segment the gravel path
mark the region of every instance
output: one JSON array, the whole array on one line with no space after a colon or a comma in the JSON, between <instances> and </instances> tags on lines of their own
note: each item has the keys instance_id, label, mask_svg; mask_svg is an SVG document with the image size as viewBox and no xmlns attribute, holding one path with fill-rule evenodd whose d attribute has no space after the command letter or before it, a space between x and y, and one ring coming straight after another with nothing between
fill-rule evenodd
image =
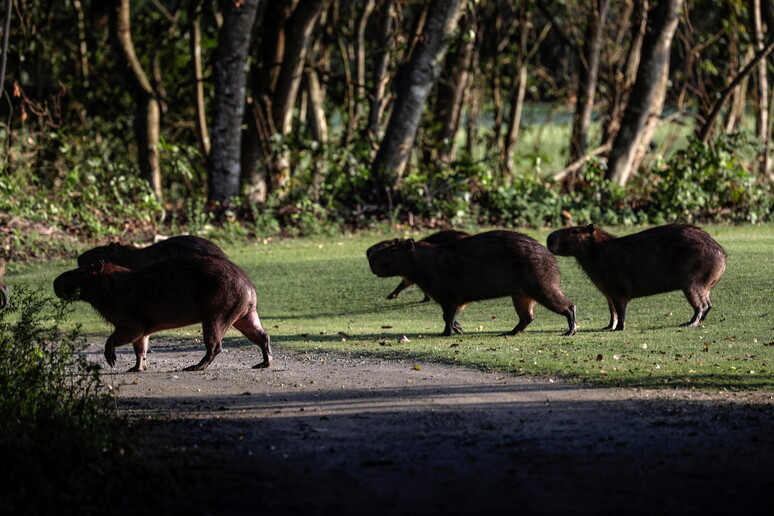
<instances>
[{"instance_id":1,"label":"gravel path","mask_svg":"<svg viewBox=\"0 0 774 516\"><path fill-rule=\"evenodd\" d=\"M558 380L516 377L437 364L375 360L321 353L292 354L278 347L275 366L261 371L250 368L261 359L256 347L225 349L206 372L181 372L183 367L197 362L204 350L189 343L152 341L147 373L112 373L107 378L117 390L119 411L132 417L133 427L147 439L143 457L169 468L164 475L154 473L125 488L126 499L116 501L117 510L146 506L178 514L528 514L737 514L774 507L774 393L747 393L598 389ZM131 349L120 349L117 371L134 364ZM95 359L101 359L101 344L91 346Z\"/></svg>"}]
</instances>

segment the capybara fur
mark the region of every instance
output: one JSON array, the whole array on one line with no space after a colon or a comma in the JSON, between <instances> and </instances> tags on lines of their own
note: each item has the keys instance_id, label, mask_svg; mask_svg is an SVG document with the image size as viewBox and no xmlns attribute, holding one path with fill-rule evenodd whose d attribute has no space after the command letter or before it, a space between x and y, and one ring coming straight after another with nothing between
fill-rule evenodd
<instances>
[{"instance_id":1,"label":"capybara fur","mask_svg":"<svg viewBox=\"0 0 774 516\"><path fill-rule=\"evenodd\" d=\"M426 237L419 241L438 245L443 245L454 242L463 238L470 236L468 233L454 230L443 230ZM415 284L407 278L403 278L401 282L387 297L387 299L395 299L404 290ZM388 241L378 243L372 246L366 251L367 257L369 256L392 241ZM431 298L425 293L423 300L420 302L427 302Z\"/></svg>"},{"instance_id":2,"label":"capybara fur","mask_svg":"<svg viewBox=\"0 0 774 516\"><path fill-rule=\"evenodd\" d=\"M8 291L6 284L4 282L4 276L6 264L1 258L0 261L0 310L5 308L8 304L9 300Z\"/></svg>"},{"instance_id":3,"label":"capybara fur","mask_svg":"<svg viewBox=\"0 0 774 516\"><path fill-rule=\"evenodd\" d=\"M623 237L616 237L590 224L555 231L549 235L547 242L548 249L555 254L562 256L574 256L587 275L608 300L611 321L605 329L624 331L628 301L637 298L681 289L694 310L693 318L681 326L697 326L704 320L711 308L710 291L720 279L726 268L726 252L710 235L698 228L690 225L673 224L656 227Z\"/></svg>"},{"instance_id":4,"label":"capybara fur","mask_svg":"<svg viewBox=\"0 0 774 516\"><path fill-rule=\"evenodd\" d=\"M253 368L270 367L272 358L269 336L262 327L257 311L257 293L251 280L243 270L227 259L212 257L182 257L157 262L135 271L109 263L100 262L63 273L54 280L54 291L59 298L86 301L109 322L114 325L115 330L107 340L104 353L108 364L113 367L116 361L115 347L133 343L137 363L130 371L147 370L146 357L150 335L161 330L170 329L201 323L206 353L199 363L185 370L204 370L221 350L223 335L232 325L261 348L264 361Z\"/></svg>"},{"instance_id":5,"label":"capybara fur","mask_svg":"<svg viewBox=\"0 0 774 516\"><path fill-rule=\"evenodd\" d=\"M210 241L200 237L189 235L173 236L144 248L115 242L88 250L80 255L77 260L78 266L83 267L102 261L127 268L132 270L136 270L165 259L193 255L201 255L228 258L220 247Z\"/></svg>"},{"instance_id":6,"label":"capybara fur","mask_svg":"<svg viewBox=\"0 0 774 516\"><path fill-rule=\"evenodd\" d=\"M445 326L442 335L451 335L452 331L462 333L455 317L468 302L510 296L519 317L518 325L503 335L513 335L522 331L534 319L533 310L536 302L557 313L566 316L569 328L565 335L573 335L577 329L574 305L566 298L560 287L560 274L555 258L545 247L529 236L515 232L498 230L478 234L444 245L436 245L426 242L400 239L389 241L368 257L372 272L380 277L403 276L416 284L442 307Z\"/></svg>"}]
</instances>

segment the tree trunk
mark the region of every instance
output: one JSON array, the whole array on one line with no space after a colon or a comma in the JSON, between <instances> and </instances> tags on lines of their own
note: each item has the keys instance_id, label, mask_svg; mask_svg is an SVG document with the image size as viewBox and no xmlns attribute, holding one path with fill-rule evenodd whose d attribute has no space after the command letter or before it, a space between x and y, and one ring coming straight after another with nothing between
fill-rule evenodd
<instances>
[{"instance_id":1,"label":"tree trunk","mask_svg":"<svg viewBox=\"0 0 774 516\"><path fill-rule=\"evenodd\" d=\"M581 62L577 94L576 106L573 123L568 164L576 161L585 155L586 151L588 130L590 125L598 80L601 47L602 47L603 32L610 5L610 0L593 0L584 39L579 57Z\"/></svg>"},{"instance_id":2,"label":"tree trunk","mask_svg":"<svg viewBox=\"0 0 774 516\"><path fill-rule=\"evenodd\" d=\"M381 124L381 119L386 103L385 92L389 77L387 73L389 62L391 42L393 38L393 29L395 14L395 0L386 0L378 7L376 12L380 15L378 22L379 31L377 35L376 47L379 54L374 58L373 73L373 90L370 95L370 103L367 130L368 135L373 139L377 138Z\"/></svg>"},{"instance_id":3,"label":"tree trunk","mask_svg":"<svg viewBox=\"0 0 774 516\"><path fill-rule=\"evenodd\" d=\"M759 170L761 175L773 180L770 151L769 100L769 85L766 59L758 62L756 77L757 81L756 118L756 133L761 145L761 154L759 158ZM762 4L768 0L750 0L750 8L752 17L753 33L755 40L755 47L758 52L765 48L764 37L766 30ZM768 27L770 31L773 27Z\"/></svg>"},{"instance_id":4,"label":"tree trunk","mask_svg":"<svg viewBox=\"0 0 774 516\"><path fill-rule=\"evenodd\" d=\"M697 136L702 142L707 143L711 139L714 129L715 122L717 121L724 106L733 93L734 89L740 85L756 68L759 62L765 59L774 49L774 37L770 37L764 47L756 52L753 58L733 79L724 89L714 95L716 99L710 108L708 113L701 117L703 124L697 127Z\"/></svg>"},{"instance_id":5,"label":"tree trunk","mask_svg":"<svg viewBox=\"0 0 774 516\"><path fill-rule=\"evenodd\" d=\"M130 71L136 91L134 96L137 108L137 114L135 122L135 131L138 148L138 163L142 177L147 181L158 198L162 199L161 178L159 159L160 109L156 94L137 56L132 39L130 17L130 0L116 0L114 8L116 38L120 47L122 55Z\"/></svg>"},{"instance_id":6,"label":"tree trunk","mask_svg":"<svg viewBox=\"0 0 774 516\"><path fill-rule=\"evenodd\" d=\"M286 26L285 45L281 66L273 96L272 111L275 127L280 130L283 135L289 134L292 126L292 108L296 100L302 76L303 67L312 32L316 22L329 0L300 0Z\"/></svg>"},{"instance_id":7,"label":"tree trunk","mask_svg":"<svg viewBox=\"0 0 774 516\"><path fill-rule=\"evenodd\" d=\"M521 0L519 4L519 48L516 61L516 67L515 84L510 101L509 118L504 150L505 170L509 176L514 177L514 159L519 136L524 101L526 93L528 76L527 60L527 46L529 38L530 29L528 15L528 0Z\"/></svg>"},{"instance_id":8,"label":"tree trunk","mask_svg":"<svg viewBox=\"0 0 774 516\"><path fill-rule=\"evenodd\" d=\"M446 61L445 81L441 81L438 89L435 113L440 125L438 131L434 131L433 138L438 147L437 160L442 163L447 163L453 159L454 153L454 142L459 126L460 118L472 60L473 49L475 45L475 37L466 30L472 20L461 21L461 30L454 53L449 55Z\"/></svg>"},{"instance_id":9,"label":"tree trunk","mask_svg":"<svg viewBox=\"0 0 774 516\"><path fill-rule=\"evenodd\" d=\"M365 80L366 82L366 52L365 45L367 24L370 16L374 9L375 5L375 0L365 0L357 21L356 60L357 65L356 70L357 77L356 82L356 91L357 101L355 107L356 117L359 110L360 102L366 95Z\"/></svg>"},{"instance_id":10,"label":"tree trunk","mask_svg":"<svg viewBox=\"0 0 774 516\"><path fill-rule=\"evenodd\" d=\"M654 9L651 27L643 43L643 50L637 75L623 119L608 159L607 178L620 185L625 185L631 175L635 154L640 147L646 148L651 142L641 137L650 117L658 117L661 112L653 112L663 101L664 90L666 86L669 67L671 42L677 27L683 0L660 0Z\"/></svg>"},{"instance_id":11,"label":"tree trunk","mask_svg":"<svg viewBox=\"0 0 774 516\"><path fill-rule=\"evenodd\" d=\"M392 195L400 182L413 145L422 111L429 92L440 73L440 67L447 49L450 37L456 27L464 0L433 0L428 7L427 16L422 35L400 73L396 86L397 94L386 132L372 164L372 173L376 183L378 197L388 201L388 209L392 210Z\"/></svg>"},{"instance_id":12,"label":"tree trunk","mask_svg":"<svg viewBox=\"0 0 774 516\"><path fill-rule=\"evenodd\" d=\"M629 94L635 81L640 60L643 40L647 31L647 22L648 0L635 0L634 14L635 19L632 25L632 35L631 40L620 76L621 80L617 77L613 82L614 90L610 96L609 103L603 126L602 144L612 141L619 129L624 108L627 104Z\"/></svg>"},{"instance_id":13,"label":"tree trunk","mask_svg":"<svg viewBox=\"0 0 774 516\"><path fill-rule=\"evenodd\" d=\"M201 61L201 31L200 26L201 4L198 2L192 2L189 7L190 27L190 46L195 98L194 98L196 118L195 119L196 135L202 154L206 159L210 152L211 145L207 125L204 95L204 86Z\"/></svg>"},{"instance_id":14,"label":"tree trunk","mask_svg":"<svg viewBox=\"0 0 774 516\"><path fill-rule=\"evenodd\" d=\"M240 3L225 1L223 13L224 21L219 33L214 65L215 85L215 93L212 109L212 120L211 149L208 162L209 174L209 201L226 202L240 194L241 167L240 158L242 127L246 95L246 70L251 32L257 10L259 0L244 0Z\"/></svg>"}]
</instances>

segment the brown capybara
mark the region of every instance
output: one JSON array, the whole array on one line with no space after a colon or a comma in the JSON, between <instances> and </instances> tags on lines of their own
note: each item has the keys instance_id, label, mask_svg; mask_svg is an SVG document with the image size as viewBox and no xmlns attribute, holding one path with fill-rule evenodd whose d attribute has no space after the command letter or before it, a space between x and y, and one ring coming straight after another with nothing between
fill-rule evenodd
<instances>
[{"instance_id":1,"label":"brown capybara","mask_svg":"<svg viewBox=\"0 0 774 516\"><path fill-rule=\"evenodd\" d=\"M146 357L150 333L201 323L206 353L199 363L184 370L204 370L221 350L223 335L232 325L261 348L264 361L253 368L263 368L271 365L272 357L269 336L262 327L257 311L257 293L252 281L242 269L227 259L208 256L175 258L161 261L135 271L109 263L100 262L63 273L54 280L54 291L59 298L87 301L109 322L115 326L115 330L107 340L104 354L109 366L114 366L116 359L115 347L133 343L137 363L130 371L147 370Z\"/></svg>"},{"instance_id":2,"label":"brown capybara","mask_svg":"<svg viewBox=\"0 0 774 516\"><path fill-rule=\"evenodd\" d=\"M0 309L3 309L7 307L9 301L8 290L6 285L4 282L4 276L6 264L1 258L0 261Z\"/></svg>"},{"instance_id":3,"label":"brown capybara","mask_svg":"<svg viewBox=\"0 0 774 516\"><path fill-rule=\"evenodd\" d=\"M694 318L681 326L695 326L705 319L712 306L710 299L710 291L724 273L726 266L726 252L714 239L701 229L688 225L673 224L656 227L623 237L616 237L590 224L558 230L550 234L547 241L548 250L560 256L574 256L587 275L607 299L610 312L610 323L605 329L624 331L627 304L632 299L681 289L694 309Z\"/></svg>"},{"instance_id":4,"label":"brown capybara","mask_svg":"<svg viewBox=\"0 0 774 516\"><path fill-rule=\"evenodd\" d=\"M445 326L442 335L451 335L452 331L462 333L455 317L468 302L510 296L519 317L518 325L503 335L513 335L523 330L534 319L533 309L536 302L567 318L569 328L565 335L574 335L577 330L574 305L566 298L560 287L560 276L555 257L543 246L531 237L517 232L499 230L478 234L444 245L438 245L399 239L387 242L368 257L372 272L380 277L403 276L415 283L442 307Z\"/></svg>"},{"instance_id":5,"label":"brown capybara","mask_svg":"<svg viewBox=\"0 0 774 516\"><path fill-rule=\"evenodd\" d=\"M135 270L145 267L153 263L169 258L197 255L213 256L223 258L228 258L220 247L210 241L203 238L191 235L182 235L169 238L144 248L114 242L107 245L94 248L83 253L77 258L78 267L84 267L102 261Z\"/></svg>"},{"instance_id":6,"label":"brown capybara","mask_svg":"<svg viewBox=\"0 0 774 516\"><path fill-rule=\"evenodd\" d=\"M469 234L461 231L451 230L443 230L426 237L419 241L438 245L443 245L454 242L463 238L470 236ZM414 283L405 277L401 282L387 297L387 299L396 299L400 293L414 284ZM387 241L378 243L372 246L366 251L367 257L383 247L390 244L393 241ZM427 302L431 298L425 293L424 299L420 302Z\"/></svg>"}]
</instances>

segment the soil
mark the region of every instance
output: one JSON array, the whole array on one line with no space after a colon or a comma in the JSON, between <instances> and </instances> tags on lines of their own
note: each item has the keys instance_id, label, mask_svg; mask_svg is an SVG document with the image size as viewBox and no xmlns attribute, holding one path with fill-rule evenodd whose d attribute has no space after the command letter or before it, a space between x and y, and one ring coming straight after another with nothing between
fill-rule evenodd
<instances>
[{"instance_id":1,"label":"soil","mask_svg":"<svg viewBox=\"0 0 774 516\"><path fill-rule=\"evenodd\" d=\"M445 514L730 514L774 507L774 392L723 392L594 388L558 379L517 377L441 364L361 358L322 352L294 353L278 347L271 369L251 369L261 358L257 347L228 347L205 372L181 372L201 358L204 347L188 342L152 339L148 371L141 373L110 373L106 377L116 391L119 411L130 418L132 429L143 436L144 449L132 451L149 464L165 464L164 473L150 467L149 475L123 487L124 499L115 500L116 512L134 513L143 506L174 514ZM120 349L116 372L134 364L132 349ZM101 361L102 344L93 344L90 351Z\"/></svg>"}]
</instances>

